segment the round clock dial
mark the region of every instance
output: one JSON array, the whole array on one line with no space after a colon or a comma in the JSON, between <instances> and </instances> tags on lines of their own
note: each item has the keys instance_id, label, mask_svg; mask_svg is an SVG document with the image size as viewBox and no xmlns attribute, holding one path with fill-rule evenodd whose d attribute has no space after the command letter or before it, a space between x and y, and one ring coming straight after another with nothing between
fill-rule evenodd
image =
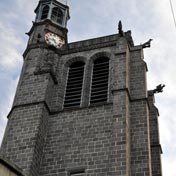
<instances>
[{"instance_id":1,"label":"round clock dial","mask_svg":"<svg viewBox=\"0 0 176 176\"><path fill-rule=\"evenodd\" d=\"M47 32L45 35L45 40L47 44L53 46L57 48L61 48L65 43L65 40L61 37L51 32Z\"/></svg>"}]
</instances>

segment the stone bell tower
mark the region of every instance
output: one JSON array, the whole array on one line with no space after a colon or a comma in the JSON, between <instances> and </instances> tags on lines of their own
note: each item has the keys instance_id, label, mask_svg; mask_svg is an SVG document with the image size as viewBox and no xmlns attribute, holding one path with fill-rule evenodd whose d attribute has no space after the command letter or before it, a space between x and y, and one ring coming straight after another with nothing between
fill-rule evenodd
<instances>
[{"instance_id":1,"label":"stone bell tower","mask_svg":"<svg viewBox=\"0 0 176 176\"><path fill-rule=\"evenodd\" d=\"M67 26L67 22L70 18L69 13L69 7L59 1L55 0L40 0L38 5L36 9L35 10L36 15L36 19L29 33L28 33L30 37L28 45L33 44L35 44L41 42L45 42L46 38L49 43L51 45L58 47L63 44L67 43L67 31L68 33ZM57 42L61 41L60 45Z\"/></svg>"},{"instance_id":2,"label":"stone bell tower","mask_svg":"<svg viewBox=\"0 0 176 176\"><path fill-rule=\"evenodd\" d=\"M60 81L57 76L58 72L58 62L60 55L60 47L67 47L67 22L69 19L69 8L67 5L56 0L40 0L38 5L35 10L36 18L31 29L28 34L29 38L28 44L23 56L24 56L24 62L23 67L17 89L12 108L8 116L8 122L1 150L2 155L4 156L21 168L28 174L35 176L39 175L39 167L41 163L44 149L47 132L47 128L49 115L52 110L50 109L58 109L59 97L54 100L51 98L55 96L55 90L57 86L60 86ZM56 53L56 47L58 50Z\"/></svg>"},{"instance_id":3,"label":"stone bell tower","mask_svg":"<svg viewBox=\"0 0 176 176\"><path fill-rule=\"evenodd\" d=\"M55 0L40 0L38 5L35 11L36 15L36 19L29 33L29 39L27 47L24 53L24 62L13 105L8 117L8 122L0 152L0 156L5 157L21 169L26 175L37 176L162 176L160 155L162 151L159 140L158 119L158 111L154 104L154 91L148 92L146 78L147 66L144 60L143 49L149 46L148 42L142 45L135 46L131 35L131 31L123 32L121 21L119 24L119 30L117 34L71 43L68 43L67 36L67 22L70 18L69 13L69 7L63 1Z\"/></svg>"}]
</instances>

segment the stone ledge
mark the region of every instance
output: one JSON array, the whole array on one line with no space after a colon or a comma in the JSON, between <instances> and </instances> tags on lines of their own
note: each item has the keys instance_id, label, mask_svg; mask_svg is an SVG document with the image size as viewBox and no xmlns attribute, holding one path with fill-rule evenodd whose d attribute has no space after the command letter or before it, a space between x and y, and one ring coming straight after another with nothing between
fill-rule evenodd
<instances>
[{"instance_id":1,"label":"stone ledge","mask_svg":"<svg viewBox=\"0 0 176 176\"><path fill-rule=\"evenodd\" d=\"M163 153L161 144L154 144L156 145L151 145L151 148L159 148L162 155Z\"/></svg>"},{"instance_id":2,"label":"stone ledge","mask_svg":"<svg viewBox=\"0 0 176 176\"><path fill-rule=\"evenodd\" d=\"M71 43L66 44L62 49L57 49L52 47L52 48L50 47L45 43L44 42L39 44L38 43L29 45L26 49L23 55L25 57L27 53L31 49L33 49L41 47L45 48L49 48L53 50L57 53L63 55L69 54L77 52L79 52L96 49L112 46L116 46L117 42L120 37L119 34L114 34L110 35L101 37L84 40ZM125 34L124 38L127 40L128 44L132 47L134 47L134 44L131 35L129 31L128 30ZM137 49L139 49L138 46Z\"/></svg>"},{"instance_id":3,"label":"stone ledge","mask_svg":"<svg viewBox=\"0 0 176 176\"><path fill-rule=\"evenodd\" d=\"M49 114L51 114L51 113L50 109L48 105L45 101L42 101L38 102L33 102L25 104L17 105L13 106L10 111L8 115L7 116L8 120L10 116L11 115L14 109L22 107L35 105L44 104L44 105L48 111Z\"/></svg>"}]
</instances>

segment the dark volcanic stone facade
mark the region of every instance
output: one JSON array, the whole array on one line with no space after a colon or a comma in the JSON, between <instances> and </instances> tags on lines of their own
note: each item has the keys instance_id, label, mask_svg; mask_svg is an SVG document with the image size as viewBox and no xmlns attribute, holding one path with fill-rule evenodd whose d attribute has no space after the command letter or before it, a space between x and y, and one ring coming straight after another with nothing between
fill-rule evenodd
<instances>
[{"instance_id":1,"label":"dark volcanic stone facade","mask_svg":"<svg viewBox=\"0 0 176 176\"><path fill-rule=\"evenodd\" d=\"M78 175L83 176L161 176L161 161L160 157L161 151L158 128L158 111L154 105L154 95L151 90L148 94L146 79L147 66L143 59L143 50L142 46L134 46L131 36L131 32L126 32L122 37L118 34L67 44L61 49L57 49L49 46L45 43L43 38L37 41L38 34L42 34L45 28L53 29L60 34L66 35L66 30L62 31L50 21L46 21L34 24L29 34L30 38L28 46L24 54L24 63L15 98L12 109L8 116L8 122L3 142L1 148L1 154L13 162L26 173L32 176L74 176ZM91 75L93 67L93 61L100 57L106 57L110 59L109 71L108 102L90 105L91 79ZM75 108L63 108L65 90L67 79L67 74L69 66L76 61L83 61L85 65L81 107Z\"/></svg>"}]
</instances>

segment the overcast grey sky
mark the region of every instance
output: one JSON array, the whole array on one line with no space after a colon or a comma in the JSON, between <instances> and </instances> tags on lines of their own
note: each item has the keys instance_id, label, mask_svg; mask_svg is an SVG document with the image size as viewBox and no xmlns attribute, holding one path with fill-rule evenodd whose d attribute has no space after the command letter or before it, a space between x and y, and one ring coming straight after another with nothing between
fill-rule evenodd
<instances>
[{"instance_id":1,"label":"overcast grey sky","mask_svg":"<svg viewBox=\"0 0 176 176\"><path fill-rule=\"evenodd\" d=\"M163 171L163 176L176 176L176 142L175 138L176 130L176 117L174 119L176 107L176 93L175 89L176 85L176 71L175 67L176 63L176 28L175 28L169 4L169 0L114 0L70 0L69 4L70 8L71 18L68 24L69 34L69 41L76 41L117 33L118 20L122 20L124 31L131 30L134 41L136 45L146 42L150 38L154 39L151 49L145 49L145 61L147 62L149 71L148 74L148 89L153 89L160 83L166 84L165 92L156 96L156 105L159 109L160 113L160 136L164 154L162 155ZM6 117L10 110L23 61L22 55L27 43L28 38L24 33L29 31L35 17L34 10L39 0L0 0L0 37L1 41L0 54L0 142L1 142L5 127L7 122ZM176 13L176 1L172 0L175 13Z\"/></svg>"}]
</instances>

